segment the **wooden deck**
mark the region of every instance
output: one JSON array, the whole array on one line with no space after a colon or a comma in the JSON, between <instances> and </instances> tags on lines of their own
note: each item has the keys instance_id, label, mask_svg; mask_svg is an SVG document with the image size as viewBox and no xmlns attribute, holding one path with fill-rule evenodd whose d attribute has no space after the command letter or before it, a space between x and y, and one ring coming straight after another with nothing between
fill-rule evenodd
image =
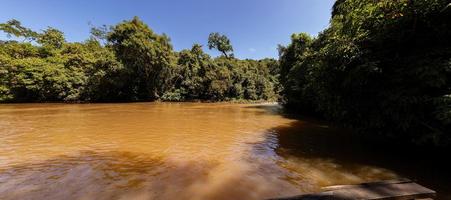
<instances>
[{"instance_id":1,"label":"wooden deck","mask_svg":"<svg viewBox=\"0 0 451 200\"><path fill-rule=\"evenodd\" d=\"M274 200L364 200L401 200L424 199L433 199L437 193L430 189L424 187L407 179L403 179L401 180L394 180L366 183L355 185L344 185L332 186L323 188L324 192L312 194L308 194L290 197L273 199Z\"/></svg>"}]
</instances>

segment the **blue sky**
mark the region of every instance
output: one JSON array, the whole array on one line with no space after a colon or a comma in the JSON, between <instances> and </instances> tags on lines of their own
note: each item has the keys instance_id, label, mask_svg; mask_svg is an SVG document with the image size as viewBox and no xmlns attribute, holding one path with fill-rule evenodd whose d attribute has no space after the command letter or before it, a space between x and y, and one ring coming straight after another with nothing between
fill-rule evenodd
<instances>
[{"instance_id":1,"label":"blue sky","mask_svg":"<svg viewBox=\"0 0 451 200\"><path fill-rule=\"evenodd\" d=\"M56 28L64 32L68 41L83 41L89 37L89 23L96 25L112 25L135 16L139 17L157 33L166 33L171 39L174 49L179 50L191 47L193 43L203 44L206 51L215 57L218 53L214 51L209 51L206 47L209 32L219 32L225 34L231 39L235 52L236 57L258 59L266 57L272 57L277 58L277 44L288 44L292 33L306 32L315 35L328 26L331 8L334 0L127 0L41 0L2 0L0 5L0 23L13 18L22 22L26 26L40 31L48 26ZM0 33L0 39L6 39L5 34Z\"/></svg>"}]
</instances>

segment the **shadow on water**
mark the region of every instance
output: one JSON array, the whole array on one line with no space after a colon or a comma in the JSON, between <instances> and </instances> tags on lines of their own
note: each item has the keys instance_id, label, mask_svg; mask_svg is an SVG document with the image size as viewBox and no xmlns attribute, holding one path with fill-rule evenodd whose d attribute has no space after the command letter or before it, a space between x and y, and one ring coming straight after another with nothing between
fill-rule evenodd
<instances>
[{"instance_id":1,"label":"shadow on water","mask_svg":"<svg viewBox=\"0 0 451 200\"><path fill-rule=\"evenodd\" d=\"M312 119L290 116L275 110L276 108L266 105L254 107L268 111L275 114L281 114L285 116L296 120L289 124L269 130L264 143L277 144L273 151L284 160L297 159L301 162L315 163L315 161L319 161L316 168L324 172L336 170L365 178L361 179L348 179L340 177L333 181L326 182L318 184L325 186L331 184L354 184L360 181L375 181L379 179L402 178L407 178L438 192L437 199L451 199L451 164L448 163L449 155L443 151L403 145L388 141L373 141L355 134L348 130L331 126L327 123ZM388 172L371 174L368 170L372 170L374 167L386 170ZM333 165L330 167L323 167L324 164ZM306 171L306 175L315 171Z\"/></svg>"}]
</instances>

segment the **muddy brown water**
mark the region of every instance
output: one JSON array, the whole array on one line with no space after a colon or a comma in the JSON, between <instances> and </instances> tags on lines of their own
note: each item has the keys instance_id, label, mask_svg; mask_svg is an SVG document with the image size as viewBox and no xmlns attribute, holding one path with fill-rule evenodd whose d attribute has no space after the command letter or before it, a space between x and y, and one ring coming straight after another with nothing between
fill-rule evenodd
<instances>
[{"instance_id":1,"label":"muddy brown water","mask_svg":"<svg viewBox=\"0 0 451 200\"><path fill-rule=\"evenodd\" d=\"M260 199L293 195L320 191L321 187L339 184L348 184L398 178L409 178L427 184L440 191L446 191L447 179L439 172L435 173L430 165L413 164L382 154L369 153L366 146L344 136L344 131L313 120L303 120L286 117L278 104L168 103L126 103L122 104L14 104L0 105L0 199L63 199L67 200L112 199ZM443 194L441 198L449 197Z\"/></svg>"}]
</instances>

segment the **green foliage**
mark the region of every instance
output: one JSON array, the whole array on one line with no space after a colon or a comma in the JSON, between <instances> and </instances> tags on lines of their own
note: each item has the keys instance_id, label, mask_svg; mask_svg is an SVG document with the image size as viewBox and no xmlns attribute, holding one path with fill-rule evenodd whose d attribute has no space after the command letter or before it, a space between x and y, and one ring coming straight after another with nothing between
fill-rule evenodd
<instances>
[{"instance_id":1,"label":"green foliage","mask_svg":"<svg viewBox=\"0 0 451 200\"><path fill-rule=\"evenodd\" d=\"M27 42L21 43L14 41L10 41L0 44L0 72L2 76L0 78L0 101L21 102L64 101L84 101L113 100L117 99L117 84L111 83L116 77L121 66L117 60L113 52L107 48L103 47L97 42L89 40L84 43L67 43L62 32L52 28L49 28L41 33L37 33L33 36L39 45L35 45ZM30 30L22 27L22 29Z\"/></svg>"},{"instance_id":2,"label":"green foliage","mask_svg":"<svg viewBox=\"0 0 451 200\"><path fill-rule=\"evenodd\" d=\"M124 65L128 74L124 90L132 100L152 100L156 99L163 94L168 79L173 57L172 47L169 42L169 38L164 35L155 34L149 27L136 17L130 21L125 21L113 27L107 38L109 44L115 52L117 57Z\"/></svg>"},{"instance_id":3,"label":"green foliage","mask_svg":"<svg viewBox=\"0 0 451 200\"><path fill-rule=\"evenodd\" d=\"M15 37L22 37L27 40L35 40L39 34L29 29L22 26L20 21L13 19L11 20L10 20L5 23L0 24L0 30L6 33L10 37L14 36Z\"/></svg>"},{"instance_id":4,"label":"green foliage","mask_svg":"<svg viewBox=\"0 0 451 200\"><path fill-rule=\"evenodd\" d=\"M183 96L183 95L187 93L181 89L174 89L176 90L172 90L165 93L163 95L161 98L161 100L166 101L175 101L173 102L183 101L185 100Z\"/></svg>"},{"instance_id":5,"label":"green foliage","mask_svg":"<svg viewBox=\"0 0 451 200\"><path fill-rule=\"evenodd\" d=\"M80 85L80 89L82 90L80 98L76 100L87 101L117 101L126 99L126 96L120 90L123 86L123 82L125 75L125 71L123 65L117 59L113 51L109 48L102 47L96 40L89 40L84 43L75 43L67 44L65 49L62 52L66 59L65 66L71 70L79 72L80 77L83 77L84 84Z\"/></svg>"},{"instance_id":6,"label":"green foliage","mask_svg":"<svg viewBox=\"0 0 451 200\"><path fill-rule=\"evenodd\" d=\"M44 30L44 32L43 33L39 35L37 42L44 46L49 46L47 47L59 49L62 48L63 44L66 42L64 36L62 32L56 29L49 27L48 29Z\"/></svg>"},{"instance_id":7,"label":"green foliage","mask_svg":"<svg viewBox=\"0 0 451 200\"><path fill-rule=\"evenodd\" d=\"M233 57L233 48L230 41L227 36L219 34L220 33L215 32L210 34L208 40L208 45L209 49L216 49L222 53L226 58Z\"/></svg>"},{"instance_id":8,"label":"green foliage","mask_svg":"<svg viewBox=\"0 0 451 200\"><path fill-rule=\"evenodd\" d=\"M278 62L271 59L267 59L259 61L249 60L239 60L232 58L230 41L224 36L213 34L208 43L224 53L225 57L213 58L203 52L201 45L196 44L189 50L174 52L167 36L154 33L150 28L139 19L135 18L110 27L104 26L91 28L92 37L84 42L80 43L71 43L66 41L62 32L53 28L49 28L39 33L23 27L19 21L12 20L0 25L1 30L17 38L26 38L21 43L13 40L0 42L0 102L86 101L96 102L115 101L145 101L152 100L175 101L197 100L214 101L241 100L277 100L277 95L281 87L278 80L279 75Z\"/></svg>"},{"instance_id":9,"label":"green foliage","mask_svg":"<svg viewBox=\"0 0 451 200\"><path fill-rule=\"evenodd\" d=\"M202 46L198 44L194 44L191 50L182 50L178 55L178 59L173 78L173 83L175 91L176 90L184 96L177 101L188 99L203 99L205 94L206 80L205 78L206 72L212 69L210 56L204 53L202 49Z\"/></svg>"},{"instance_id":10,"label":"green foliage","mask_svg":"<svg viewBox=\"0 0 451 200\"><path fill-rule=\"evenodd\" d=\"M208 55L203 52L201 45L195 44L191 50L182 50L178 55L178 60L172 81L174 88L167 93L164 97L172 97L179 93L180 98L163 99L172 101L193 100L202 100L227 101L236 99L259 100L270 100L274 101L278 98L277 94L280 87L278 83L278 74L271 74L271 70L276 73L278 72L278 65L277 61L271 59L267 59L259 61L249 60L239 60L231 58L221 57L213 59Z\"/></svg>"},{"instance_id":11,"label":"green foliage","mask_svg":"<svg viewBox=\"0 0 451 200\"><path fill-rule=\"evenodd\" d=\"M287 106L306 112L318 114L336 122L354 127L366 133L372 133L400 139L410 139L417 143L450 144L451 81L451 43L450 11L445 7L449 4L444 0L420 0L416 1L400 0L382 0L378 1L366 0L336 1L333 9L331 25L314 39L302 34L293 36L290 46L280 48L281 81L284 86L284 101Z\"/></svg>"}]
</instances>

